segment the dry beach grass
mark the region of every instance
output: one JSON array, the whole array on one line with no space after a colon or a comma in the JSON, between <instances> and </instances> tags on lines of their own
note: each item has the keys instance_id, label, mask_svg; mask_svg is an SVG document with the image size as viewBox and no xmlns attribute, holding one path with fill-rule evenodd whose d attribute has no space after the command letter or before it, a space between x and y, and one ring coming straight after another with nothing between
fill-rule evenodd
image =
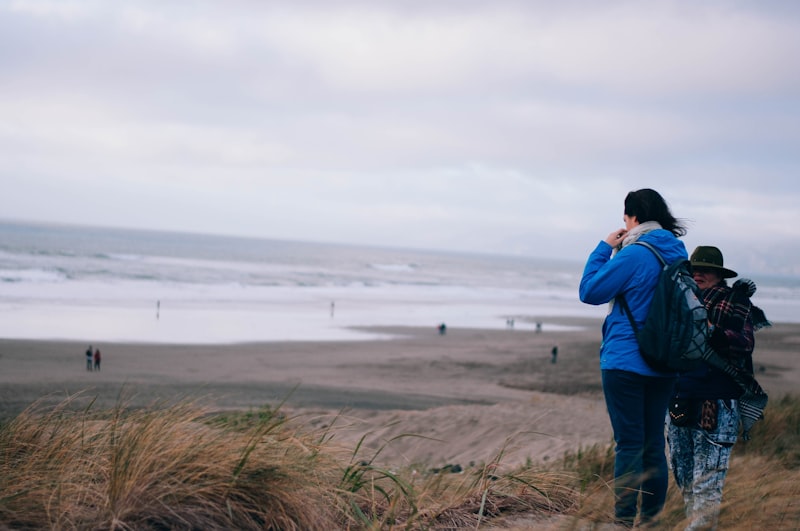
<instances>
[{"instance_id":1,"label":"dry beach grass","mask_svg":"<svg viewBox=\"0 0 800 531\"><path fill-rule=\"evenodd\" d=\"M283 343L201 346L128 344L98 345L105 354L102 373L86 372L82 355L86 345L61 342L2 340L0 344L0 414L2 421L3 478L0 493L0 527L162 529L167 527L191 529L254 528L290 528L411 529L595 529L609 527L610 429L599 389L597 362L599 323L593 320L547 319L541 333L513 330L450 330L442 337L433 329L383 329L398 336L392 341ZM800 325L779 325L758 334L757 366L763 367L759 379L772 398L767 417L749 444L737 446L726 493L725 528L798 529L800 514L797 504L800 408L796 400L780 398L797 390ZM673 490L664 517L663 528L681 528L681 504ZM45 507L45 520L22 524ZM550 348L559 345L558 363L550 363ZM574 326L566 331L548 327L548 323ZM21 413L38 399L36 409Z\"/></svg>"}]
</instances>

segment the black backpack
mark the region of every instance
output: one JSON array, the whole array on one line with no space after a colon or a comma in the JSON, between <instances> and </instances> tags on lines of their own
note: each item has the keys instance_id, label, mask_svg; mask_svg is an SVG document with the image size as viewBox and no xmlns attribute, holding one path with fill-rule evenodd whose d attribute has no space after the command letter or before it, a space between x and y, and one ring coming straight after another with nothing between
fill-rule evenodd
<instances>
[{"instance_id":1,"label":"black backpack","mask_svg":"<svg viewBox=\"0 0 800 531\"><path fill-rule=\"evenodd\" d=\"M644 246L653 252L660 261L662 268L643 328L638 329L624 296L619 295L618 299L629 320L637 338L641 355L651 368L665 372L684 372L694 369L707 352L709 332L706 309L703 304L701 291L694 281L690 271L690 264L688 260L678 260L668 265L659 252L650 244L638 241L633 243Z\"/></svg>"}]
</instances>

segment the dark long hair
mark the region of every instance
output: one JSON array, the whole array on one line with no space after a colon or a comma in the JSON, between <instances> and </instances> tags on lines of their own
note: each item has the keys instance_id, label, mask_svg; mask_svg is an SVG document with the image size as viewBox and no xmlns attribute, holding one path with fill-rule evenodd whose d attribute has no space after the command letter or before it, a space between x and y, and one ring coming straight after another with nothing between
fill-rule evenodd
<instances>
[{"instance_id":1,"label":"dark long hair","mask_svg":"<svg viewBox=\"0 0 800 531\"><path fill-rule=\"evenodd\" d=\"M684 221L676 218L672 215L666 202L660 194L654 190L650 189L641 189L627 193L624 203L624 214L630 217L635 216L640 224L649 221L654 221L659 223L663 229L668 230L677 237L685 235L687 231Z\"/></svg>"}]
</instances>

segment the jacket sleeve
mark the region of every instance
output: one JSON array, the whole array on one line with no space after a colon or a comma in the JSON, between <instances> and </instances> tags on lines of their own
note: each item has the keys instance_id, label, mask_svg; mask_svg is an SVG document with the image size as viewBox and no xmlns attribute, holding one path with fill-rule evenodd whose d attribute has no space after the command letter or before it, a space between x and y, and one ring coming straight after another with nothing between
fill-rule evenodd
<instances>
[{"instance_id":1,"label":"jacket sleeve","mask_svg":"<svg viewBox=\"0 0 800 531\"><path fill-rule=\"evenodd\" d=\"M626 286L630 279L630 254L621 251L611 260L612 248L607 242L601 241L590 255L585 266L579 289L579 296L581 301L588 304L599 305L607 303L625 290Z\"/></svg>"}]
</instances>

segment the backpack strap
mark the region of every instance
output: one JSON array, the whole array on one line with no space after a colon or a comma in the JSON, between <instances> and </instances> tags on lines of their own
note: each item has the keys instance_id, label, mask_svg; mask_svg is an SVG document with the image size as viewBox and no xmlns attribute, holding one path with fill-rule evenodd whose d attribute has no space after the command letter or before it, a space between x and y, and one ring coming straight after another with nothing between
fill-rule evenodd
<instances>
[{"instance_id":1,"label":"backpack strap","mask_svg":"<svg viewBox=\"0 0 800 531\"><path fill-rule=\"evenodd\" d=\"M638 334L638 329L633 317L632 313L625 299L624 295L620 294L615 298L621 306L624 312L627 316L635 335Z\"/></svg>"},{"instance_id":2,"label":"backpack strap","mask_svg":"<svg viewBox=\"0 0 800 531\"><path fill-rule=\"evenodd\" d=\"M638 329L636 325L631 311L624 297L624 295L620 294L616 298L621 305L628 318L633 330L635 334L638 334ZM641 241L636 241L631 244L641 245L649 249L657 258L661 264L662 268L667 266L666 261L657 249L649 243Z\"/></svg>"},{"instance_id":3,"label":"backpack strap","mask_svg":"<svg viewBox=\"0 0 800 531\"><path fill-rule=\"evenodd\" d=\"M660 262L662 266L662 268L667 266L667 263L659 251L655 247L650 244L646 242L640 241L636 241L631 244L641 245L649 249L656 256Z\"/></svg>"}]
</instances>

